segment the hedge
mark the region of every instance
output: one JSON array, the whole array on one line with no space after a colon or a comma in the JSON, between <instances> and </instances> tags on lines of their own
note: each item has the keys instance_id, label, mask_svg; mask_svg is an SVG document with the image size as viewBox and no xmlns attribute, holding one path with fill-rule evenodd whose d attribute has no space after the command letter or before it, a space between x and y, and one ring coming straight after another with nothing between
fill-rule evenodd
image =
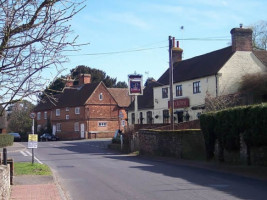
<instances>
[{"instance_id":1,"label":"hedge","mask_svg":"<svg viewBox=\"0 0 267 200\"><path fill-rule=\"evenodd\" d=\"M0 134L0 148L1 148L8 146L12 146L13 145L14 137L12 135L4 134Z\"/></svg>"},{"instance_id":2,"label":"hedge","mask_svg":"<svg viewBox=\"0 0 267 200\"><path fill-rule=\"evenodd\" d=\"M231 108L219 111L202 114L200 117L200 123L202 131L203 132L206 146L206 151L208 159L213 157L213 154L215 145L215 141L218 140L219 147L223 152L223 149L230 150L240 150L240 135L243 136L245 142L249 149L251 147L256 147L267 146L267 104L260 104L258 105L246 106ZM219 150L220 155L220 149Z\"/></svg>"}]
</instances>

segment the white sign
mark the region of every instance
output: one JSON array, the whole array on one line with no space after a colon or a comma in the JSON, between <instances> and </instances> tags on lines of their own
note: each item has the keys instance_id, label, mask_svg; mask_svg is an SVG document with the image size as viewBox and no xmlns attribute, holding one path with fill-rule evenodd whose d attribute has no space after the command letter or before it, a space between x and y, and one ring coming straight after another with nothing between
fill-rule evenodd
<instances>
[{"instance_id":1,"label":"white sign","mask_svg":"<svg viewBox=\"0 0 267 200\"><path fill-rule=\"evenodd\" d=\"M37 148L38 146L38 135L36 134L29 134L28 137L28 148Z\"/></svg>"},{"instance_id":2,"label":"white sign","mask_svg":"<svg viewBox=\"0 0 267 200\"><path fill-rule=\"evenodd\" d=\"M35 113L30 113L30 118L33 119L35 118Z\"/></svg>"}]
</instances>

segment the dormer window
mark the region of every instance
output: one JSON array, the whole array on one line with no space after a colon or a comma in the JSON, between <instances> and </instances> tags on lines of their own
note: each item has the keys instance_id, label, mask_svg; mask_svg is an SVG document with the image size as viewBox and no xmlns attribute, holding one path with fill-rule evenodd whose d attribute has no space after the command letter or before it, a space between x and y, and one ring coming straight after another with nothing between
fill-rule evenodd
<instances>
[{"instance_id":1,"label":"dormer window","mask_svg":"<svg viewBox=\"0 0 267 200\"><path fill-rule=\"evenodd\" d=\"M103 94L101 92L99 95L99 100L103 100Z\"/></svg>"}]
</instances>

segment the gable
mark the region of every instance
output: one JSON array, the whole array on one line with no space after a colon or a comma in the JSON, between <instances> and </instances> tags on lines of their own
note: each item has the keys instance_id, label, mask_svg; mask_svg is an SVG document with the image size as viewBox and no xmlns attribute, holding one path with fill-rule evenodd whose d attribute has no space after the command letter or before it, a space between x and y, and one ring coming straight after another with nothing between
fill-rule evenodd
<instances>
[{"instance_id":1,"label":"gable","mask_svg":"<svg viewBox=\"0 0 267 200\"><path fill-rule=\"evenodd\" d=\"M87 99L86 104L117 104L115 100L112 95L111 95L106 87L103 82L100 82L98 86L95 89L89 98ZM98 97L100 97L100 94L102 94L102 100Z\"/></svg>"}]
</instances>

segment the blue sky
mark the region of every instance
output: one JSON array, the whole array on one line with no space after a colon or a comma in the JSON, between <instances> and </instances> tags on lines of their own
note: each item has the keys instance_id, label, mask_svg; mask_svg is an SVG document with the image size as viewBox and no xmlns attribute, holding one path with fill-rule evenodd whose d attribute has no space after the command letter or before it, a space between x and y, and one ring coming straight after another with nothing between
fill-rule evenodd
<instances>
[{"instance_id":1,"label":"blue sky","mask_svg":"<svg viewBox=\"0 0 267 200\"><path fill-rule=\"evenodd\" d=\"M78 65L85 65L105 71L107 75L117 79L119 81L127 81L127 76L135 72L143 75L145 80L148 76L158 79L168 67L168 35L174 36L178 39L218 37L224 40L180 40L180 46L184 51L183 59L187 59L196 56L229 46L230 40L230 30L242 23L246 27L251 25L261 20L267 20L267 14L266 10L267 4L266 0L161 0L87 0L85 9L75 16L71 23L73 29L75 34L79 35L78 43L90 43L90 45L83 47L81 51L69 53L69 58L70 62L63 65L66 69L65 74ZM86 54L93 54L133 50L151 48L150 50L126 53L95 55L83 55ZM183 31L179 28L184 25Z\"/></svg>"}]
</instances>

